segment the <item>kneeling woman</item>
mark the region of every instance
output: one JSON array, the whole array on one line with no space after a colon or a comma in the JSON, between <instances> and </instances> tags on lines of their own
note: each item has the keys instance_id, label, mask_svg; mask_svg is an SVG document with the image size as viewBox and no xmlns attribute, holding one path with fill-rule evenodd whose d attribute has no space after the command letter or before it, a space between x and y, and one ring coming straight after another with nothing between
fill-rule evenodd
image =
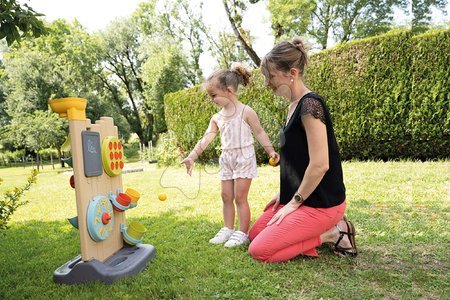
<instances>
[{"instance_id":1,"label":"kneeling woman","mask_svg":"<svg viewBox=\"0 0 450 300\"><path fill-rule=\"evenodd\" d=\"M303 75L307 62L307 54L302 42L298 37L291 42L281 41L264 57L261 66L265 79L265 85L273 90L276 95L286 97L290 103L285 126L280 135L280 192L266 206L264 212L255 223L249 233L250 240L249 253L255 259L267 262L279 262L291 259L299 255L318 256L315 248L326 242L334 243L334 252L339 255L357 256L357 251L354 238L355 232L353 224L344 217L346 205L341 160L329 112L322 97L308 89L304 82Z\"/></svg>"}]
</instances>

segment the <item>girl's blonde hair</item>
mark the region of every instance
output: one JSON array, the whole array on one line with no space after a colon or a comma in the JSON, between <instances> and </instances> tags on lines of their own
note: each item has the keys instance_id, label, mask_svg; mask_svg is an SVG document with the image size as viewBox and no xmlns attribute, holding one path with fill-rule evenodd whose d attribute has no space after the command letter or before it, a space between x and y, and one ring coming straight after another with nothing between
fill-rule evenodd
<instances>
[{"instance_id":1,"label":"girl's blonde hair","mask_svg":"<svg viewBox=\"0 0 450 300\"><path fill-rule=\"evenodd\" d=\"M206 80L203 86L205 89L213 80L217 79L216 83L217 87L223 90L229 87L232 87L233 91L237 92L239 85L247 86L249 84L250 78L252 75L242 64L238 63L234 63L229 69L223 69L216 71L209 76Z\"/></svg>"},{"instance_id":2,"label":"girl's blonde hair","mask_svg":"<svg viewBox=\"0 0 450 300\"><path fill-rule=\"evenodd\" d=\"M261 63L261 69L264 74L268 74L271 67L276 67L274 68L280 71L287 72L292 68L297 68L301 77L303 75L308 62L307 48L301 38L297 37L293 37L292 43L286 40L281 41L275 45L271 51L265 55Z\"/></svg>"}]
</instances>

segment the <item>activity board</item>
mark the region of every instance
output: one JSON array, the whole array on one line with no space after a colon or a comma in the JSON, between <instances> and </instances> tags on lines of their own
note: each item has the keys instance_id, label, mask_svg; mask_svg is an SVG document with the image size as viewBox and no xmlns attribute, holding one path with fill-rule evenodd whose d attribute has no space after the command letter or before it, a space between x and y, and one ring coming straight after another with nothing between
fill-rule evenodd
<instances>
[{"instance_id":1,"label":"activity board","mask_svg":"<svg viewBox=\"0 0 450 300\"><path fill-rule=\"evenodd\" d=\"M155 256L155 249L152 245L141 244L142 238L146 230L142 224L132 221L127 227L125 215L126 210L136 207L140 196L139 192L131 188L123 189L121 172L124 168L124 158L123 146L118 137L118 130L111 117L102 117L93 124L86 117L85 111L87 103L87 99L75 98L52 99L49 103L53 111L69 120L69 133L68 142L64 143L66 149L71 149L71 159L66 161L73 167L73 174L69 184L74 187L77 207L77 216L69 218L69 222L80 231L80 256L66 263L55 271L54 278L56 282L70 284L94 280L100 280L109 283L121 277L133 274L141 271L149 260ZM130 247L134 247L132 251L124 247L124 242Z\"/></svg>"}]
</instances>

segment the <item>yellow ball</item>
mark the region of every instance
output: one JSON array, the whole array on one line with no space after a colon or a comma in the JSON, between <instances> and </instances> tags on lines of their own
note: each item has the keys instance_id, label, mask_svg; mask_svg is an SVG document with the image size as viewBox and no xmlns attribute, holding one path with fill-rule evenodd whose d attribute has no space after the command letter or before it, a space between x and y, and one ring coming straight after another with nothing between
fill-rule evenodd
<instances>
[{"instance_id":1,"label":"yellow ball","mask_svg":"<svg viewBox=\"0 0 450 300\"><path fill-rule=\"evenodd\" d=\"M158 195L158 199L161 201L165 201L167 199L167 195L165 193L161 193Z\"/></svg>"},{"instance_id":2,"label":"yellow ball","mask_svg":"<svg viewBox=\"0 0 450 300\"><path fill-rule=\"evenodd\" d=\"M269 162L270 165L275 167L277 164L278 163L274 158L270 157Z\"/></svg>"}]
</instances>

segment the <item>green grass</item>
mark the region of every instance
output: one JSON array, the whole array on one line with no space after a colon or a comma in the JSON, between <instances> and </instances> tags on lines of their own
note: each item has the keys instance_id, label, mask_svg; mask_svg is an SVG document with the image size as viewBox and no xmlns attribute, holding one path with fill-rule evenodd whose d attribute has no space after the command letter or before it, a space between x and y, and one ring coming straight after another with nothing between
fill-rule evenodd
<instances>
[{"instance_id":1,"label":"green grass","mask_svg":"<svg viewBox=\"0 0 450 300\"><path fill-rule=\"evenodd\" d=\"M53 282L53 270L79 254L79 234L65 219L76 215L75 195L69 184L70 174L61 169L53 170L48 166L39 174L37 183L24 197L30 202L15 213L5 236L0 236L0 299L216 299L447 299L450 294L449 279L449 241L448 226L450 191L450 162L344 162L344 172L348 200L347 215L355 224L357 232L357 243L360 254L356 259L335 257L327 244L318 249L321 256L318 260L299 257L286 263L270 264L256 262L249 257L246 247L227 249L207 243L222 225L220 190L216 167L197 168L192 177L187 176L182 168L157 168L153 165L128 164L128 167L145 167L144 172L123 174L124 188L133 187L142 193L138 207L127 212L127 219L141 221L148 229L144 242L155 245L158 256L138 275L120 280L111 285L92 283L74 286L58 285ZM265 204L277 192L279 168L259 167L259 176L252 184L249 198L253 220L260 214ZM0 187L0 193L11 187L22 185L31 169L9 168L0 170L4 182ZM167 201L161 202L156 197L162 191L168 195Z\"/></svg>"}]
</instances>

